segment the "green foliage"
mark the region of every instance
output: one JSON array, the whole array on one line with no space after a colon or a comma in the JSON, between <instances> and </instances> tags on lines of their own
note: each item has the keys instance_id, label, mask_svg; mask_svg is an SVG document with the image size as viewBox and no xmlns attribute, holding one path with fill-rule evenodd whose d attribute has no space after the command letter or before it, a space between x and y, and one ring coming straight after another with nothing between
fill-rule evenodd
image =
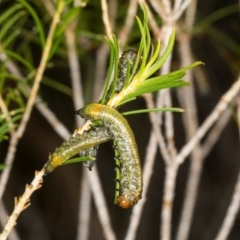
<instances>
[{"instance_id":1,"label":"green foliage","mask_svg":"<svg viewBox=\"0 0 240 240\"><path fill-rule=\"evenodd\" d=\"M68 160L63 163L63 165L65 165L75 163L89 161L89 160L92 161L90 160L94 161L95 159L89 156L85 156L83 157L73 158Z\"/></svg>"},{"instance_id":2,"label":"green foliage","mask_svg":"<svg viewBox=\"0 0 240 240\"><path fill-rule=\"evenodd\" d=\"M100 103L104 103L106 95L112 80L113 84L111 91L110 99L107 104L108 105L115 108L127 102L134 100L135 98L144 94L153 92L168 88L172 88L184 86L188 86L190 84L182 80L182 79L186 73L186 71L199 65L203 63L197 62L179 70L172 72L162 76L150 77L162 66L169 56L172 51L174 43L175 37L175 30L172 34L170 38L166 49L159 59L160 49L160 42L158 42L156 49L151 55L151 39L148 26L146 9L144 12L144 16L143 23L137 16L137 20L141 34L141 41L139 47L137 59L134 66L133 74L129 75L129 68L125 83L125 84L121 92L115 95L115 88L117 80L118 64L118 43L115 36L111 40L107 40L110 48L110 64L103 96Z\"/></svg>"},{"instance_id":3,"label":"green foliage","mask_svg":"<svg viewBox=\"0 0 240 240\"><path fill-rule=\"evenodd\" d=\"M139 114L143 113L156 112L160 112L158 111L165 112L169 111L172 112L184 112L184 110L180 108L153 108L149 109L145 109L130 111L122 113L122 115L126 116L127 115Z\"/></svg>"},{"instance_id":4,"label":"green foliage","mask_svg":"<svg viewBox=\"0 0 240 240\"><path fill-rule=\"evenodd\" d=\"M18 109L14 111L11 111L9 116L8 117L2 114L1 116L0 114L0 142L4 140L8 139L8 133L18 125L15 124L20 118L21 120L23 109Z\"/></svg>"},{"instance_id":5,"label":"green foliage","mask_svg":"<svg viewBox=\"0 0 240 240\"><path fill-rule=\"evenodd\" d=\"M7 166L5 164L0 164L0 170L2 170Z\"/></svg>"}]
</instances>

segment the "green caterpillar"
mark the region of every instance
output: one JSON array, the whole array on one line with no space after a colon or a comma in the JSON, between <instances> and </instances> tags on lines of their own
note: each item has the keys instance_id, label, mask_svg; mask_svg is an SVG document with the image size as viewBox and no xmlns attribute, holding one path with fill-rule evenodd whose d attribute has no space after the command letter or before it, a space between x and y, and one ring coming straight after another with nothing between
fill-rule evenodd
<instances>
[{"instance_id":1,"label":"green caterpillar","mask_svg":"<svg viewBox=\"0 0 240 240\"><path fill-rule=\"evenodd\" d=\"M128 50L123 52L122 56L119 58L118 69L118 76L116 84L115 93L119 93L123 88L126 80L128 63L129 63L130 76L133 72L133 71L136 59L137 59L137 51L130 49ZM105 105L109 100L113 89L113 84L112 82L108 90L106 98L104 102Z\"/></svg>"},{"instance_id":2,"label":"green caterpillar","mask_svg":"<svg viewBox=\"0 0 240 240\"><path fill-rule=\"evenodd\" d=\"M137 146L133 133L125 118L116 110L107 106L95 103L92 103L81 109L76 112L85 119L89 119L92 121L102 121L104 126L110 133L116 144L116 148L119 155L117 157L120 161L120 175L120 179L116 179L120 181L120 189L116 189L119 191L119 195L117 196L116 203L123 208L128 208L136 204L141 197L142 191L142 176L139 157Z\"/></svg>"},{"instance_id":3,"label":"green caterpillar","mask_svg":"<svg viewBox=\"0 0 240 240\"><path fill-rule=\"evenodd\" d=\"M100 127L92 127L89 131L85 131L81 134L77 133L76 136L74 136L70 137L68 141L63 142L63 143L60 147L55 150L55 152L49 155L49 160L46 165L45 167L46 171L46 173L52 172L55 168L61 165L67 160L75 155L81 151L83 151L86 149L90 149L94 146L108 141L112 139L111 137L111 133L109 132L107 128L99 126ZM90 161L93 162L95 161Z\"/></svg>"}]
</instances>

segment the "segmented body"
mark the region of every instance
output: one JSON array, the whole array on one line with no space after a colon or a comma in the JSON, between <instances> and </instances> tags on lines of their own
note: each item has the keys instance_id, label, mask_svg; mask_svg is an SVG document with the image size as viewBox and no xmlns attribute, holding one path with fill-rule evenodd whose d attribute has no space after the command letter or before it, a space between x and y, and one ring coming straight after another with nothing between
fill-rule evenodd
<instances>
[{"instance_id":1,"label":"segmented body","mask_svg":"<svg viewBox=\"0 0 240 240\"><path fill-rule=\"evenodd\" d=\"M68 141L63 142L63 144L58 148L56 148L55 152L49 155L49 160L46 165L45 167L46 171L46 173L52 172L55 168L63 164L64 162L78 153L83 150L86 149L92 148L94 146L108 141L111 140L111 134L107 128L103 127L99 126L101 127L94 127L87 131L85 131L81 134L77 134L74 136L70 137Z\"/></svg>"},{"instance_id":2,"label":"segmented body","mask_svg":"<svg viewBox=\"0 0 240 240\"><path fill-rule=\"evenodd\" d=\"M138 52L131 49L124 52L123 53L119 60L118 78L116 87L116 91L117 93L121 91L123 88L126 80L127 72L127 65L129 61L130 72L130 76L132 74L136 59L137 59L137 53Z\"/></svg>"},{"instance_id":3,"label":"segmented body","mask_svg":"<svg viewBox=\"0 0 240 240\"><path fill-rule=\"evenodd\" d=\"M122 56L119 58L118 69L118 76L115 89L115 93L119 93L123 88L126 80L127 72L127 67L129 62L130 72L130 74L131 76L134 66L137 56L137 51L130 49L128 50L123 52ZM113 89L113 84L112 82L108 90L106 98L104 102L105 105L109 100Z\"/></svg>"},{"instance_id":4,"label":"segmented body","mask_svg":"<svg viewBox=\"0 0 240 240\"><path fill-rule=\"evenodd\" d=\"M116 148L119 155L118 157L120 161L120 184L119 195L117 198L117 204L123 208L127 208L136 204L141 197L142 189L142 177L139 156L137 147L135 139L132 131L128 123L124 117L120 113L114 109L107 106L95 103L92 103L83 108L78 111L81 116L92 121L100 120L103 122L103 126L107 128L111 134L116 144Z\"/></svg>"}]
</instances>

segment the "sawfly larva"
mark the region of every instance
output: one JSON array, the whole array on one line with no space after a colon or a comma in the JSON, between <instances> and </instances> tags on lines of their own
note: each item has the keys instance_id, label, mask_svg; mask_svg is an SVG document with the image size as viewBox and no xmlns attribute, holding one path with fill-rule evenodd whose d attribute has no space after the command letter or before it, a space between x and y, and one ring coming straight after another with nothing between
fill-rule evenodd
<instances>
[{"instance_id":1,"label":"sawfly larva","mask_svg":"<svg viewBox=\"0 0 240 240\"><path fill-rule=\"evenodd\" d=\"M142 191L142 176L138 151L136 142L132 131L127 121L119 112L114 109L107 106L95 103L92 103L77 111L77 113L84 118L93 121L102 121L104 127L108 129L113 138L116 145L115 146L119 155L118 157L120 161L120 184L119 195L117 196L116 203L123 208L128 208L136 204L141 197Z\"/></svg>"},{"instance_id":2,"label":"sawfly larva","mask_svg":"<svg viewBox=\"0 0 240 240\"><path fill-rule=\"evenodd\" d=\"M123 52L122 56L119 58L118 69L118 76L115 89L115 93L119 93L123 88L126 81L128 64L129 63L130 76L133 72L133 71L136 59L137 59L137 51L130 49L128 50ZM112 82L108 90L106 98L104 102L105 104L109 101L111 94L113 90L113 84Z\"/></svg>"},{"instance_id":3,"label":"sawfly larva","mask_svg":"<svg viewBox=\"0 0 240 240\"><path fill-rule=\"evenodd\" d=\"M46 165L45 167L46 171L46 173L52 172L55 168L63 164L64 162L78 153L83 150L91 148L96 145L106 142L112 139L111 137L111 133L109 132L107 128L99 126L100 127L94 127L90 129L87 131L85 131L81 134L78 133L74 136L70 137L68 141L63 142L63 144L58 148L56 148L55 152L49 155L49 160Z\"/></svg>"}]
</instances>

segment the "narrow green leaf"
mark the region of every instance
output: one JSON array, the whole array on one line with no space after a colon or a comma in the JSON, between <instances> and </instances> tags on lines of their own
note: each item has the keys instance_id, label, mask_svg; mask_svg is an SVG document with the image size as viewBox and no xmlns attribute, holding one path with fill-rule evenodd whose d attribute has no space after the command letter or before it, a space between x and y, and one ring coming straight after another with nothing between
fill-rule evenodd
<instances>
[{"instance_id":1,"label":"narrow green leaf","mask_svg":"<svg viewBox=\"0 0 240 240\"><path fill-rule=\"evenodd\" d=\"M149 109L145 109L130 111L122 113L121 114L125 116L129 115L138 114L144 113L155 112L160 112L158 111L165 112L183 112L186 110L179 108L153 108Z\"/></svg>"},{"instance_id":2,"label":"narrow green leaf","mask_svg":"<svg viewBox=\"0 0 240 240\"><path fill-rule=\"evenodd\" d=\"M178 70L171 72L165 75L161 75L163 76L161 77L170 76L184 72L186 72L186 71L191 69L197 66L205 64L203 62L199 61L195 62L194 63L187 66Z\"/></svg>"},{"instance_id":3,"label":"narrow green leaf","mask_svg":"<svg viewBox=\"0 0 240 240\"><path fill-rule=\"evenodd\" d=\"M22 32L19 30L15 30L17 31L14 31L10 34L8 36L3 42L2 40L2 45L3 49L7 49L8 47L12 42L12 41L16 40L16 37Z\"/></svg>"},{"instance_id":4,"label":"narrow green leaf","mask_svg":"<svg viewBox=\"0 0 240 240\"><path fill-rule=\"evenodd\" d=\"M206 29L215 22L219 20L219 19L223 19L224 17L229 15L235 12L239 12L239 3L237 3L227 6L225 6L222 8L216 11L215 11L211 14L206 17L195 25L196 26L192 29L191 33L194 34L203 30L204 29Z\"/></svg>"},{"instance_id":5,"label":"narrow green leaf","mask_svg":"<svg viewBox=\"0 0 240 240\"><path fill-rule=\"evenodd\" d=\"M145 81L138 84L139 86L148 85L154 85L160 83L158 82L165 83L180 79L186 75L185 71L179 71L174 74L168 74L160 76L155 76L157 77L150 78L146 80Z\"/></svg>"},{"instance_id":6,"label":"narrow green leaf","mask_svg":"<svg viewBox=\"0 0 240 240\"><path fill-rule=\"evenodd\" d=\"M111 40L107 39L107 42L110 48L110 63L107 74L107 77L103 93L103 96L100 102L102 105L105 102L106 96L111 83L111 81L113 77L114 66L115 52L113 42Z\"/></svg>"},{"instance_id":7,"label":"narrow green leaf","mask_svg":"<svg viewBox=\"0 0 240 240\"><path fill-rule=\"evenodd\" d=\"M69 87L63 84L62 83L52 79L45 77L44 77L42 81L42 83L55 89L71 97L72 97L72 88Z\"/></svg>"},{"instance_id":8,"label":"narrow green leaf","mask_svg":"<svg viewBox=\"0 0 240 240\"><path fill-rule=\"evenodd\" d=\"M175 38L175 31L174 29L169 39L168 44L166 48L166 49L163 54L160 58L160 59L155 62L156 63L152 65L146 73L145 75L144 73L144 78L146 79L154 73L159 69L160 69L164 62L166 61L173 49Z\"/></svg>"},{"instance_id":9,"label":"narrow green leaf","mask_svg":"<svg viewBox=\"0 0 240 240\"><path fill-rule=\"evenodd\" d=\"M89 161L89 160L93 160L93 161L96 159L88 156L83 156L85 157L82 157L70 159L64 162L63 165L75 163Z\"/></svg>"},{"instance_id":10,"label":"narrow green leaf","mask_svg":"<svg viewBox=\"0 0 240 240\"><path fill-rule=\"evenodd\" d=\"M126 101L129 99L142 95L148 93L157 91L168 88L172 88L184 86L188 86L191 85L187 82L185 82L180 79L172 82L162 83L161 82L155 85L146 85L136 89L135 91L127 94L121 99L121 102ZM120 103L116 104L118 105L118 106L122 104Z\"/></svg>"},{"instance_id":11,"label":"narrow green leaf","mask_svg":"<svg viewBox=\"0 0 240 240\"><path fill-rule=\"evenodd\" d=\"M1 25L0 37L1 41L4 37L4 35L8 33L11 28L11 32L12 31L12 27L20 18L26 14L26 11L23 10L16 13L16 14L11 17L8 21L4 22L5 23Z\"/></svg>"},{"instance_id":12,"label":"narrow green leaf","mask_svg":"<svg viewBox=\"0 0 240 240\"><path fill-rule=\"evenodd\" d=\"M70 9L67 12L61 16L61 23L59 24L58 25L54 34L54 40L57 39L64 34L65 31L69 24L79 15L79 10L80 12L81 7L75 7Z\"/></svg>"},{"instance_id":13,"label":"narrow green leaf","mask_svg":"<svg viewBox=\"0 0 240 240\"><path fill-rule=\"evenodd\" d=\"M4 170L2 169L6 168L7 165L5 164L0 164L0 170Z\"/></svg>"},{"instance_id":14,"label":"narrow green leaf","mask_svg":"<svg viewBox=\"0 0 240 240\"><path fill-rule=\"evenodd\" d=\"M45 45L46 40L45 37L44 29L42 25L42 21L39 18L36 12L35 11L27 1L21 0L18 1L21 2L22 5L26 7L28 11L31 15L33 18L39 33L40 40L42 48L43 49Z\"/></svg>"},{"instance_id":15,"label":"narrow green leaf","mask_svg":"<svg viewBox=\"0 0 240 240\"><path fill-rule=\"evenodd\" d=\"M14 14L15 16L15 11L19 10L20 9L24 7L20 4L18 3L17 3L13 5L4 12L1 13L0 18L0 25L3 26L2 22L3 24L3 20L4 21L10 16Z\"/></svg>"},{"instance_id":16,"label":"narrow green leaf","mask_svg":"<svg viewBox=\"0 0 240 240\"><path fill-rule=\"evenodd\" d=\"M32 63L30 63L25 59L18 54L9 50L6 50L6 54L9 56L10 56L14 59L20 62L21 63L31 71L34 71L35 68L30 64Z\"/></svg>"}]
</instances>

